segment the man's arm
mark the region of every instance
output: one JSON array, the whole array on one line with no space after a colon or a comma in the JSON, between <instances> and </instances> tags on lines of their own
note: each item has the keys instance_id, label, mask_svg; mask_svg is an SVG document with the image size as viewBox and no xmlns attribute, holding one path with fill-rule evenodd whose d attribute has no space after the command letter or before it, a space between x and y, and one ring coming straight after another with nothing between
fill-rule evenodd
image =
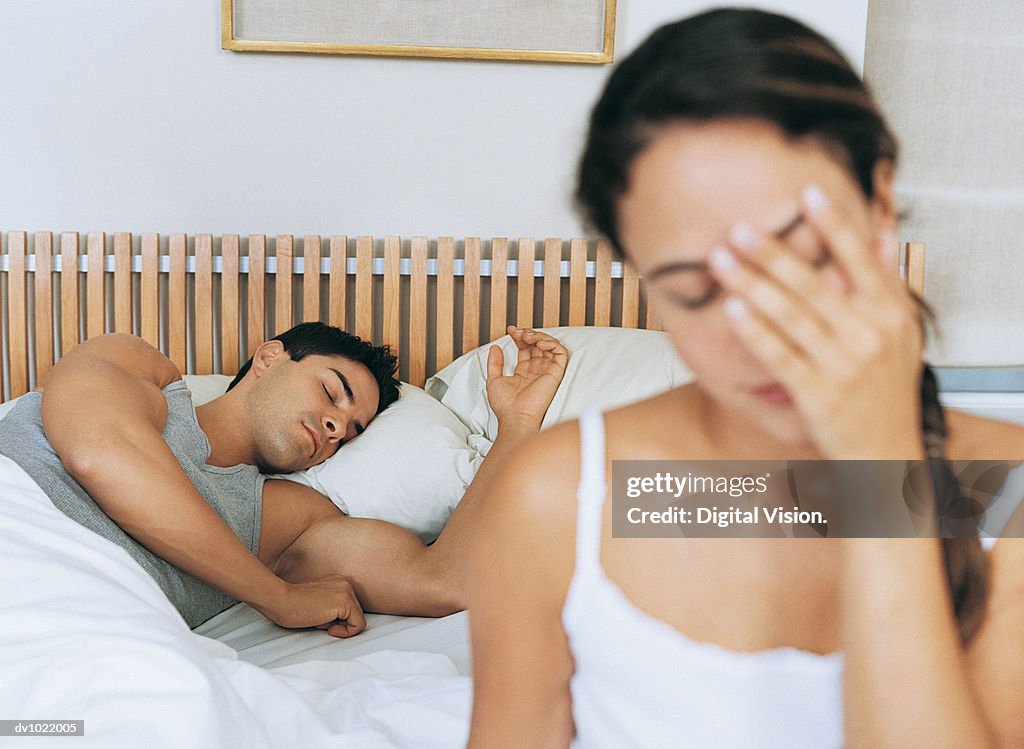
<instances>
[{"instance_id":1,"label":"man's arm","mask_svg":"<svg viewBox=\"0 0 1024 749\"><path fill-rule=\"evenodd\" d=\"M497 437L468 489L436 541L427 547L414 535L389 523L345 517L329 510L303 532L281 556L277 570L286 580L301 580L335 571L350 578L365 609L381 613L432 616L444 615L466 608L466 559L482 506L491 492L493 478L515 449L539 430L546 411L564 375L569 352L554 337L531 330L510 328L509 332L518 347L517 367L511 376L502 376L502 349L493 346L489 352L487 395L500 424Z\"/></svg>"},{"instance_id":2,"label":"man's arm","mask_svg":"<svg viewBox=\"0 0 1024 749\"><path fill-rule=\"evenodd\" d=\"M363 628L362 613L347 580L339 578L311 581L298 587L277 577L250 552L194 487L161 435L167 419L166 401L160 389L181 377L172 363L141 339L126 335L108 335L85 342L67 354L49 373L43 390L42 419L47 438L69 472L112 519L133 538L170 563L232 597L249 603L278 624L296 627L321 625L347 619L348 625L336 625L330 634L353 634Z\"/></svg>"}]
</instances>

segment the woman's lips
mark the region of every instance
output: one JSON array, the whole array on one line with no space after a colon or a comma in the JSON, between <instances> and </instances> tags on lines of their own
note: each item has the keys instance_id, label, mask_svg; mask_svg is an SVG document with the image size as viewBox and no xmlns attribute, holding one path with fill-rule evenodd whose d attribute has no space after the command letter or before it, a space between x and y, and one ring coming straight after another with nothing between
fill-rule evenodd
<instances>
[{"instance_id":1,"label":"woman's lips","mask_svg":"<svg viewBox=\"0 0 1024 749\"><path fill-rule=\"evenodd\" d=\"M791 403L792 399L788 391L779 383L773 382L754 388L752 392L755 396L762 400L770 403L787 405Z\"/></svg>"}]
</instances>

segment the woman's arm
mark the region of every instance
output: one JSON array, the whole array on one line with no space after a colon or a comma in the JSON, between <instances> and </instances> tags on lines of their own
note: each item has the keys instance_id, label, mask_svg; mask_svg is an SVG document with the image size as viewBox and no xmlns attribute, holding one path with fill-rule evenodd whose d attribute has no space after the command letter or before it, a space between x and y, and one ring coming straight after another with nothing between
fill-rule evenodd
<instances>
[{"instance_id":1,"label":"woman's arm","mask_svg":"<svg viewBox=\"0 0 1024 749\"><path fill-rule=\"evenodd\" d=\"M942 562L941 548L937 539L888 539L845 539L842 605L842 640L845 653L844 688L846 738L850 747L915 746L983 749L995 745L968 671L968 662L953 615Z\"/></svg>"},{"instance_id":2,"label":"woman's arm","mask_svg":"<svg viewBox=\"0 0 1024 749\"><path fill-rule=\"evenodd\" d=\"M725 303L737 335L760 363L787 388L814 444L826 460L918 460L924 457L920 395L923 341L918 309L897 275L888 238L865 236L819 189L809 188L803 194L803 216L828 252L830 274L818 272L777 239L752 232L733 232L726 262L713 262L715 276L732 298ZM844 710L847 739L851 746L988 747L993 741L968 673L966 656L954 618L938 539L844 539L841 628L844 653ZM865 493L903 503L898 489Z\"/></svg>"},{"instance_id":3,"label":"woman's arm","mask_svg":"<svg viewBox=\"0 0 1024 749\"><path fill-rule=\"evenodd\" d=\"M474 671L474 705L469 747L480 749L490 747L536 749L569 746L573 733L569 682L574 666L560 619L575 558L575 484L578 461L575 425L565 425L543 433L515 453L495 480L493 494L480 509L478 526L470 547L469 600Z\"/></svg>"},{"instance_id":4,"label":"woman's arm","mask_svg":"<svg viewBox=\"0 0 1024 749\"><path fill-rule=\"evenodd\" d=\"M1024 749L1024 505L1020 506L1012 518L1006 530L990 555L989 579L990 585L984 620L968 649L968 663L975 690L986 714L998 747Z\"/></svg>"}]
</instances>

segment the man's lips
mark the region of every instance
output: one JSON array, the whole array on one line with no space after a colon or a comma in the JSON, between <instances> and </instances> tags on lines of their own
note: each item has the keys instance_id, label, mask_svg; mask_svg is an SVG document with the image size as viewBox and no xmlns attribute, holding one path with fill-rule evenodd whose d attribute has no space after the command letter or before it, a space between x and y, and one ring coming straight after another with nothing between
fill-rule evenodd
<instances>
[{"instance_id":1,"label":"man's lips","mask_svg":"<svg viewBox=\"0 0 1024 749\"><path fill-rule=\"evenodd\" d=\"M320 450L321 446L321 441L319 437L314 430L304 423L303 426L305 428L309 435L313 444L313 450L312 454L315 456Z\"/></svg>"},{"instance_id":2,"label":"man's lips","mask_svg":"<svg viewBox=\"0 0 1024 749\"><path fill-rule=\"evenodd\" d=\"M788 391L779 382L771 382L756 387L752 389L753 394L760 399L771 403L784 404L792 403L792 398Z\"/></svg>"}]
</instances>

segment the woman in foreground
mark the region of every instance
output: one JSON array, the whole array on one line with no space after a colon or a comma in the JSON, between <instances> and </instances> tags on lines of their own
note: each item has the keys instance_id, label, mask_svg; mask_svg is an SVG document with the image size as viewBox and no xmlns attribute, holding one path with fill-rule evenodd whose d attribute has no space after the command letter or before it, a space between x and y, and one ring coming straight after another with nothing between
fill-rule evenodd
<instances>
[{"instance_id":1,"label":"woman in foreground","mask_svg":"<svg viewBox=\"0 0 1024 749\"><path fill-rule=\"evenodd\" d=\"M659 29L614 71L592 115L576 193L587 217L644 275L650 305L695 377L694 383L640 403L545 431L503 469L474 543L470 600L475 686L471 747L584 746L979 747L1024 743L1024 550L1016 537L999 541L987 566L976 539L613 539L609 490L613 460L1002 459L1024 459L1024 428L941 410L930 371L922 366L921 310L896 274L895 141L861 80L827 40L793 20L756 11L723 10L694 17Z\"/></svg>"}]
</instances>

